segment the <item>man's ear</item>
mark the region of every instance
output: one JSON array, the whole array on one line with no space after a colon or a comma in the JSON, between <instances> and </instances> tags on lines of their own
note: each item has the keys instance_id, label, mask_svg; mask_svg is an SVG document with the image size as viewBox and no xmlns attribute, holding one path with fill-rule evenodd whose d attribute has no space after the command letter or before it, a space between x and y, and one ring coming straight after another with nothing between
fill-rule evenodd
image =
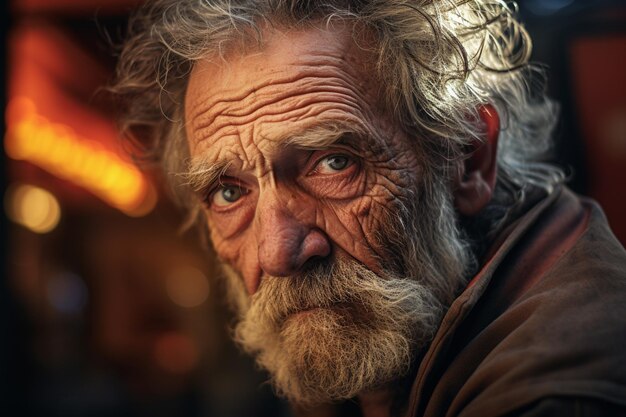
<instances>
[{"instance_id":1,"label":"man's ear","mask_svg":"<svg viewBox=\"0 0 626 417\"><path fill-rule=\"evenodd\" d=\"M456 181L454 194L456 207L459 213L464 216L473 216L479 213L491 200L495 187L497 171L496 157L497 153L497 145L500 127L499 117L495 108L491 104L480 105L478 110L481 120L485 126L484 137L482 141L475 140L468 148L468 155L460 168Z\"/></svg>"}]
</instances>

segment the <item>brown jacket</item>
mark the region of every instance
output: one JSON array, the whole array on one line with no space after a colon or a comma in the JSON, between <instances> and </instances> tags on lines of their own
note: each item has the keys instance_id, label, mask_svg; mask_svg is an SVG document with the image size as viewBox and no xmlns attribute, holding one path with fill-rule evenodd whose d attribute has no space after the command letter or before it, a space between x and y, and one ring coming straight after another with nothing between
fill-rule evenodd
<instances>
[{"instance_id":1,"label":"brown jacket","mask_svg":"<svg viewBox=\"0 0 626 417\"><path fill-rule=\"evenodd\" d=\"M407 416L439 417L450 416L473 417L512 416L626 416L626 253L611 232L602 211L595 203L577 197L563 188L536 205L507 229L501 243L497 244L480 271L451 306L421 363L412 387Z\"/></svg>"}]
</instances>

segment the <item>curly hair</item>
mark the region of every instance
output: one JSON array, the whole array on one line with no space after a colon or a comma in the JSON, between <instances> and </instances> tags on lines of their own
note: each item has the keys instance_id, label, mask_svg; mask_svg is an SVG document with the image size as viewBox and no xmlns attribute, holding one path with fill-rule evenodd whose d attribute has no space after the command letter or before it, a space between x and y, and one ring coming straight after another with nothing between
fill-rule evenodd
<instances>
[{"instance_id":1,"label":"curly hair","mask_svg":"<svg viewBox=\"0 0 626 417\"><path fill-rule=\"evenodd\" d=\"M262 43L264 25L287 28L304 28L313 24L330 24L338 20L352 23L355 42L365 33L375 38L374 56L387 107L403 129L420 139L420 146L431 157L426 159L434 175L447 178L472 141L480 140L484 128L478 115L479 105L489 103L496 108L502 120L498 153L498 178L494 200L487 210L491 229L504 222L511 208L524 199L524 190L529 186L539 186L550 192L555 184L563 180L562 171L544 162L558 111L555 104L544 95L542 71L529 63L531 42L524 28L515 18L515 6L499 0L157 0L148 2L131 20L129 36L122 51L117 69L117 79L112 91L121 97L122 131L144 145L145 153L163 166L183 204L197 216L199 208L186 191L181 177L170 174L184 172L188 157L184 128L183 104L188 77L195 61L209 56L221 60L235 44L240 45L241 41Z\"/></svg>"}]
</instances>

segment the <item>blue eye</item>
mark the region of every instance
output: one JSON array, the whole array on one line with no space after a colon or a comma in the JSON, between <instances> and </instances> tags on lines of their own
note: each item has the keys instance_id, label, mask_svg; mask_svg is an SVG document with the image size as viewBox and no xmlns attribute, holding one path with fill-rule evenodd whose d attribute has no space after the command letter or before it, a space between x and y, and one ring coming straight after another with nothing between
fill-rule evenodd
<instances>
[{"instance_id":1,"label":"blue eye","mask_svg":"<svg viewBox=\"0 0 626 417\"><path fill-rule=\"evenodd\" d=\"M243 192L240 186L230 185L225 184L220 187L214 194L212 200L213 203L219 206L226 206L235 202L239 200L242 196Z\"/></svg>"},{"instance_id":2,"label":"blue eye","mask_svg":"<svg viewBox=\"0 0 626 417\"><path fill-rule=\"evenodd\" d=\"M323 173L333 173L341 171L345 169L350 166L353 162L349 156L340 154L336 154L323 158L318 164L316 171Z\"/></svg>"}]
</instances>

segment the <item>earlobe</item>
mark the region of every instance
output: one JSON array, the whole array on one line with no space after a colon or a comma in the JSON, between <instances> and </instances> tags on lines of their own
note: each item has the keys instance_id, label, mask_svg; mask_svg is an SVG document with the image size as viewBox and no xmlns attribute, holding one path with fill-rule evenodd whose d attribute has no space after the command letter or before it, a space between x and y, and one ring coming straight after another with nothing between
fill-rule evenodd
<instances>
[{"instance_id":1,"label":"earlobe","mask_svg":"<svg viewBox=\"0 0 626 417\"><path fill-rule=\"evenodd\" d=\"M456 185L454 194L456 207L459 213L464 216L473 216L479 213L491 200L495 187L497 172L496 155L500 126L498 113L491 104L480 105L478 111L484 127L484 134L482 142L477 140L470 145L467 158L463 162L456 180Z\"/></svg>"}]
</instances>

